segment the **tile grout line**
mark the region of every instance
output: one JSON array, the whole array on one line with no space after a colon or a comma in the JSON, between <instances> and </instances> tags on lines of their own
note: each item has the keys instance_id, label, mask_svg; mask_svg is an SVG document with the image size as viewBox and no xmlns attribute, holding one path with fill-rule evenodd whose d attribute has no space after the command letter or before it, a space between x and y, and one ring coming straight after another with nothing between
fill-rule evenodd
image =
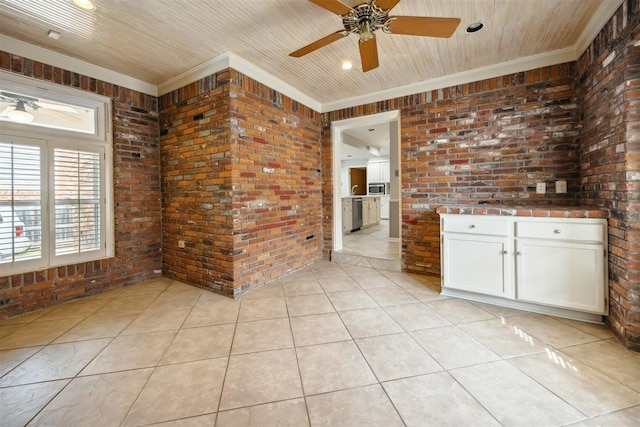
<instances>
[{"instance_id":1,"label":"tile grout line","mask_svg":"<svg viewBox=\"0 0 640 427\"><path fill-rule=\"evenodd\" d=\"M175 338L178 332L176 332L167 347L154 366L148 368L152 368L151 372L140 389L136 397L132 402L129 407L126 413L120 421L119 426L122 426L130 414L137 401L138 401L143 392L156 370L162 358L171 344ZM120 332L114 339L120 336L126 329L128 327L140 317L161 295L167 291L172 284L177 281L170 279L171 283L151 301L151 303L143 310L124 328ZM132 370L143 369L147 368L138 368L136 369L130 369ZM156 332L164 332L162 331L153 331Z\"/></svg>"},{"instance_id":2,"label":"tile grout line","mask_svg":"<svg viewBox=\"0 0 640 427\"><path fill-rule=\"evenodd\" d=\"M106 347L112 343L115 339L122 331L114 337L105 337L107 338L111 338L109 342L103 348L100 352L96 353L96 355L81 368L73 377L69 378L67 383L50 399L31 417L27 423L27 425L37 418L48 406L56 398L70 385L73 380L77 379L79 374L100 354L103 352ZM57 337L53 339L50 343L43 346L41 350L42 350L52 344L55 340L59 338L81 323L84 320L92 314L85 316L85 318L72 326L64 332L63 332ZM103 305L103 307L107 305L117 298L117 297L111 300ZM33 357L35 354L30 357L21 363L20 365ZM136 319L132 319L127 325L127 326L135 320ZM125 326L122 330L123 330L127 327Z\"/></svg>"},{"instance_id":3,"label":"tile grout line","mask_svg":"<svg viewBox=\"0 0 640 427\"><path fill-rule=\"evenodd\" d=\"M221 411L221 404L226 383L228 373L230 365L233 347L236 337L237 328L242 307L245 300L244 299L240 299L235 321L233 324L233 330L232 339L229 348L228 354L226 357L227 361L223 378L222 383L220 387L220 394L216 408L215 423L213 424L217 427L219 419L219 414Z\"/></svg>"},{"instance_id":4,"label":"tile grout line","mask_svg":"<svg viewBox=\"0 0 640 427\"><path fill-rule=\"evenodd\" d=\"M300 385L302 393L302 397L304 402L308 425L311 426L311 416L307 399L307 395L305 391L304 383L300 366L300 362L298 354L298 348L296 344L295 336L293 333L293 329L291 323L291 319L289 309L286 298L286 295L283 288L283 296L285 303L285 308L287 312L287 318L292 339L293 344L293 348L296 360L296 364L299 377L300 381ZM318 281L317 277L315 280Z\"/></svg>"},{"instance_id":5,"label":"tile grout line","mask_svg":"<svg viewBox=\"0 0 640 427\"><path fill-rule=\"evenodd\" d=\"M326 298L327 297L334 308L336 314L345 328L349 334L353 343L377 382L376 384L380 387L390 403L394 409L399 418L406 427L407 424L393 401L388 394L382 383L364 354L353 335L338 312L326 293L325 291ZM357 387L351 387L343 390L348 390L360 388L365 386L359 386ZM377 301L373 300L378 306L378 308L382 308L384 312L384 308L380 307ZM326 393L333 393L340 390L334 390ZM365 289L362 290L368 295ZM403 329L401 325L397 325ZM343 271L342 267L340 267Z\"/></svg>"}]
</instances>

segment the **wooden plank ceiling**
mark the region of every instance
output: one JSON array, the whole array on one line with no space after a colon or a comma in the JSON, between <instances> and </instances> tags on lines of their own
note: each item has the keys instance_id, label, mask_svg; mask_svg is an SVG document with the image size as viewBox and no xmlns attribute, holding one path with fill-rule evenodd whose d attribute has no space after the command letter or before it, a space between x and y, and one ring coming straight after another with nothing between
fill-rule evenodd
<instances>
[{"instance_id":1,"label":"wooden plank ceiling","mask_svg":"<svg viewBox=\"0 0 640 427\"><path fill-rule=\"evenodd\" d=\"M70 0L0 0L0 33L57 52L157 85L227 52L231 52L284 81L308 96L322 103L345 99L573 46L602 2L620 3L620 0L401 0L390 15L406 15L461 18L461 24L450 39L442 39L377 33L380 67L366 73L361 72L357 36L351 35L301 58L288 57L290 52L342 28L341 18L306 0L94 0L96 11L78 9ZM465 26L478 21L483 22L486 28L474 34L464 33ZM58 41L46 37L49 29L62 33ZM353 69L346 71L340 69L344 60L353 61ZM354 5L363 1L343 0L345 4Z\"/></svg>"}]
</instances>

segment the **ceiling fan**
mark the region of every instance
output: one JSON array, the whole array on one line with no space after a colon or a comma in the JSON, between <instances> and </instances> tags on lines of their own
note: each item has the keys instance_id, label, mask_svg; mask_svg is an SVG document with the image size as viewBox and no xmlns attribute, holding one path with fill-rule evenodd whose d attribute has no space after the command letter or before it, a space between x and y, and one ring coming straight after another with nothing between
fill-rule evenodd
<instances>
[{"instance_id":1,"label":"ceiling fan","mask_svg":"<svg viewBox=\"0 0 640 427\"><path fill-rule=\"evenodd\" d=\"M291 53L291 57L299 57L303 56L353 33L359 35L359 48L363 73L379 67L377 45L374 32L378 30L390 34L411 35L444 38L448 38L452 36L460 22L459 18L420 17L414 16L389 16L389 12L401 0L369 0L352 8L338 0L308 0L325 9L342 17L344 29L333 33Z\"/></svg>"},{"instance_id":2,"label":"ceiling fan","mask_svg":"<svg viewBox=\"0 0 640 427\"><path fill-rule=\"evenodd\" d=\"M40 99L4 91L0 91L0 118L5 117L12 121L23 123L28 123L34 120L34 115L29 111L35 111L40 112L54 118L69 122L73 122L81 120L80 118L72 115L72 113L79 113L73 107L66 105L49 103L41 101Z\"/></svg>"}]
</instances>

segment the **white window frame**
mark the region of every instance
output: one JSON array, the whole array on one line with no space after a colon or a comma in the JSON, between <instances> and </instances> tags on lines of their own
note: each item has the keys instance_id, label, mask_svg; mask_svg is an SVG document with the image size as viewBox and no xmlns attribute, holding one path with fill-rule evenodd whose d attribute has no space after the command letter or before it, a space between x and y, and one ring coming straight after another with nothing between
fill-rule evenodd
<instances>
[{"instance_id":1,"label":"white window frame","mask_svg":"<svg viewBox=\"0 0 640 427\"><path fill-rule=\"evenodd\" d=\"M41 147L41 167L42 257L36 260L16 261L0 265L0 276L17 274L49 268L115 257L115 238L113 180L113 150L111 112L111 98L38 80L0 71L0 89L29 96L82 106L95 110L95 130L93 134L15 123L4 121L0 122L0 133L5 141L14 139L16 143ZM101 223L101 246L99 250L55 256L55 216L54 191L51 185L54 175L53 155L56 148L96 152L102 153L100 191L102 202Z\"/></svg>"}]
</instances>

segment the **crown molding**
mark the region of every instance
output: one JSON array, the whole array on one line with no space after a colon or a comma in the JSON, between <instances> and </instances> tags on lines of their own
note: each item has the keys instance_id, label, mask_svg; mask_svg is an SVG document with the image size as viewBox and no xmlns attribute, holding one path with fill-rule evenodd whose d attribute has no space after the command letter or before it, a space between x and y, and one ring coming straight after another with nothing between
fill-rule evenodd
<instances>
[{"instance_id":1,"label":"crown molding","mask_svg":"<svg viewBox=\"0 0 640 427\"><path fill-rule=\"evenodd\" d=\"M575 52L574 47L563 49L484 67L418 82L360 96L322 104L322 112L327 112L406 96L428 91L440 89L502 76L575 60Z\"/></svg>"},{"instance_id":2,"label":"crown molding","mask_svg":"<svg viewBox=\"0 0 640 427\"><path fill-rule=\"evenodd\" d=\"M255 80L316 111L321 111L322 107L321 103L305 94L279 78L261 69L250 62L231 52L227 52L208 61L182 73L158 85L158 94L159 96L180 88L227 68L231 68L250 77Z\"/></svg>"},{"instance_id":3,"label":"crown molding","mask_svg":"<svg viewBox=\"0 0 640 427\"><path fill-rule=\"evenodd\" d=\"M619 8L624 2L624 0L605 0L600 3L598 8L583 30L574 46L576 55L575 60L579 59L595 38Z\"/></svg>"},{"instance_id":4,"label":"crown molding","mask_svg":"<svg viewBox=\"0 0 640 427\"><path fill-rule=\"evenodd\" d=\"M157 96L157 89L155 85L102 67L34 45L0 34L0 43L1 49L7 52L24 57L49 65L81 74L90 77L134 90L153 96Z\"/></svg>"},{"instance_id":5,"label":"crown molding","mask_svg":"<svg viewBox=\"0 0 640 427\"><path fill-rule=\"evenodd\" d=\"M186 71L159 84L157 87L158 97L183 87L199 80L203 78L216 73L230 67L230 59L231 53L227 52Z\"/></svg>"}]
</instances>

